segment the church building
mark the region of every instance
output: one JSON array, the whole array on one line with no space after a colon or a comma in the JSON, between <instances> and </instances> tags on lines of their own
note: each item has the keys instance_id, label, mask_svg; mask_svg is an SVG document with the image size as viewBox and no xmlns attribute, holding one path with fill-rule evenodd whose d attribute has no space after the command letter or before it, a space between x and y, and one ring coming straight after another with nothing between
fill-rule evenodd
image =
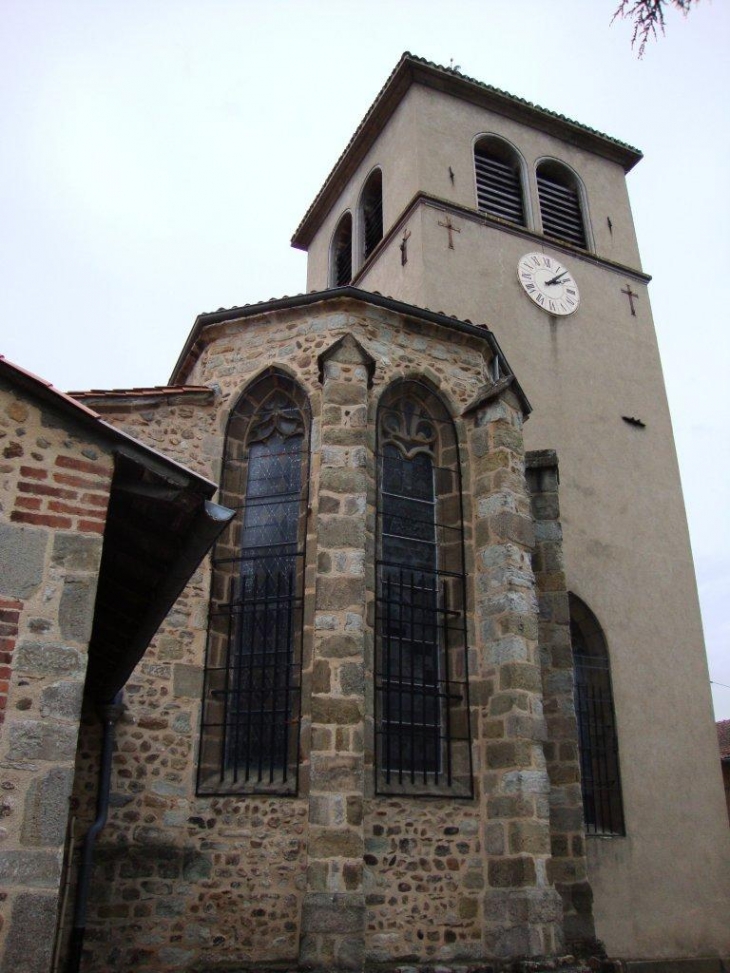
<instances>
[{"instance_id":1,"label":"church building","mask_svg":"<svg viewBox=\"0 0 730 973\"><path fill-rule=\"evenodd\" d=\"M730 843L688 531L656 338L626 188L638 149L447 68L404 53L296 230L291 243L309 255L306 294L199 315L165 387L61 394L11 368L0 370L0 555L19 564L0 581L5 715L0 742L5 840L0 847L0 973L437 970L478 971L585 969L721 973L730 957ZM87 489L57 477L98 478L91 514L66 522L53 489Z\"/></svg>"}]
</instances>

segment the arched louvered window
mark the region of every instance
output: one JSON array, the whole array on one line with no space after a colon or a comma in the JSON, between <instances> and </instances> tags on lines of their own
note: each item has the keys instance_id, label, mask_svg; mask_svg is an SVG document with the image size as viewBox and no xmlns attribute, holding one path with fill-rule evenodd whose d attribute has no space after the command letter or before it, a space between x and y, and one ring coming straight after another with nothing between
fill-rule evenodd
<instances>
[{"instance_id":1,"label":"arched louvered window","mask_svg":"<svg viewBox=\"0 0 730 973\"><path fill-rule=\"evenodd\" d=\"M198 784L198 793L233 793L238 792L295 793L297 788L303 591L307 498L310 413L305 393L291 379L273 371L256 381L241 397L229 417L222 474L222 502L238 513L214 547L208 645L205 674Z\"/></svg>"},{"instance_id":2,"label":"arched louvered window","mask_svg":"<svg viewBox=\"0 0 730 973\"><path fill-rule=\"evenodd\" d=\"M378 483L377 498L376 633L376 715L377 788L379 793L472 795L465 611L465 589L460 471L454 425L441 399L418 381L398 381L380 399L377 426Z\"/></svg>"},{"instance_id":3,"label":"arched louvered window","mask_svg":"<svg viewBox=\"0 0 730 973\"><path fill-rule=\"evenodd\" d=\"M383 237L383 207L382 174L380 170L376 168L371 174L367 181L362 194L360 210L361 214L363 259L367 259Z\"/></svg>"},{"instance_id":4,"label":"arched louvered window","mask_svg":"<svg viewBox=\"0 0 730 973\"><path fill-rule=\"evenodd\" d=\"M550 160L540 164L537 169L537 183L543 231L546 237L570 243L584 249L588 247L578 185L575 176L565 167Z\"/></svg>"},{"instance_id":5,"label":"arched louvered window","mask_svg":"<svg viewBox=\"0 0 730 973\"><path fill-rule=\"evenodd\" d=\"M570 594L571 631L575 678L575 704L579 738L580 758L585 825L587 834L612 835L625 835L616 723L607 644L601 627L593 613L578 597Z\"/></svg>"},{"instance_id":6,"label":"arched louvered window","mask_svg":"<svg viewBox=\"0 0 730 973\"><path fill-rule=\"evenodd\" d=\"M520 163L516 153L500 139L489 137L479 140L475 145L474 154L478 209L482 212L523 226L526 224Z\"/></svg>"},{"instance_id":7,"label":"arched louvered window","mask_svg":"<svg viewBox=\"0 0 730 973\"><path fill-rule=\"evenodd\" d=\"M345 213L339 222L333 238L331 254L331 286L345 286L351 282L352 278L352 217L350 213Z\"/></svg>"}]
</instances>

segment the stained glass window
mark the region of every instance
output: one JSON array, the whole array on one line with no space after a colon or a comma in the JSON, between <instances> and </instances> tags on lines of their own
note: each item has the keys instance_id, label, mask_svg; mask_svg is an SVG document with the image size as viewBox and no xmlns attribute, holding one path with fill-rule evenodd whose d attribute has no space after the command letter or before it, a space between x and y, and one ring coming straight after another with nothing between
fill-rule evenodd
<instances>
[{"instance_id":1,"label":"stained glass window","mask_svg":"<svg viewBox=\"0 0 730 973\"><path fill-rule=\"evenodd\" d=\"M294 382L276 374L259 381L234 410L229 423L223 474L224 502L239 509L230 530L216 546L201 747L199 789L200 793L242 791L289 793L296 791L300 687L304 541L306 508L308 416L306 401Z\"/></svg>"},{"instance_id":2,"label":"stained glass window","mask_svg":"<svg viewBox=\"0 0 730 973\"><path fill-rule=\"evenodd\" d=\"M396 383L382 398L378 415L378 518L376 699L378 786L380 793L448 793L471 794L471 782L461 500L458 454L452 421L438 397L416 382Z\"/></svg>"}]
</instances>

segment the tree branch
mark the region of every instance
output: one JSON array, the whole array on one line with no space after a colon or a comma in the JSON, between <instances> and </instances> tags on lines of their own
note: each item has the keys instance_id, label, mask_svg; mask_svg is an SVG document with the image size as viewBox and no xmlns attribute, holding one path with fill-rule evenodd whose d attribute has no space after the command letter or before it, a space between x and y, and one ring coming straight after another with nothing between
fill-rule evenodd
<instances>
[{"instance_id":1,"label":"tree branch","mask_svg":"<svg viewBox=\"0 0 730 973\"><path fill-rule=\"evenodd\" d=\"M649 39L657 39L659 32L665 34L665 6L670 5L687 15L692 6L699 0L621 0L614 14L611 23L618 18L625 19L632 19L634 24L631 43L633 49L638 43L638 57L642 58Z\"/></svg>"}]
</instances>

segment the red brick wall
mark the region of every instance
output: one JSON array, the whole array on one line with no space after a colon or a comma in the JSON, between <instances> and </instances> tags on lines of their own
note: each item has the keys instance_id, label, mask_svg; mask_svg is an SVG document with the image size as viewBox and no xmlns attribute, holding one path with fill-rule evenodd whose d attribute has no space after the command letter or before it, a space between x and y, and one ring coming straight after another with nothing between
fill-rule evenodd
<instances>
[{"instance_id":1,"label":"red brick wall","mask_svg":"<svg viewBox=\"0 0 730 973\"><path fill-rule=\"evenodd\" d=\"M20 466L20 479L11 518L14 522L63 530L74 529L86 532L103 533L109 494L109 483L111 476L110 466L83 460L64 454L56 456L54 467L49 468L44 464Z\"/></svg>"}]
</instances>

